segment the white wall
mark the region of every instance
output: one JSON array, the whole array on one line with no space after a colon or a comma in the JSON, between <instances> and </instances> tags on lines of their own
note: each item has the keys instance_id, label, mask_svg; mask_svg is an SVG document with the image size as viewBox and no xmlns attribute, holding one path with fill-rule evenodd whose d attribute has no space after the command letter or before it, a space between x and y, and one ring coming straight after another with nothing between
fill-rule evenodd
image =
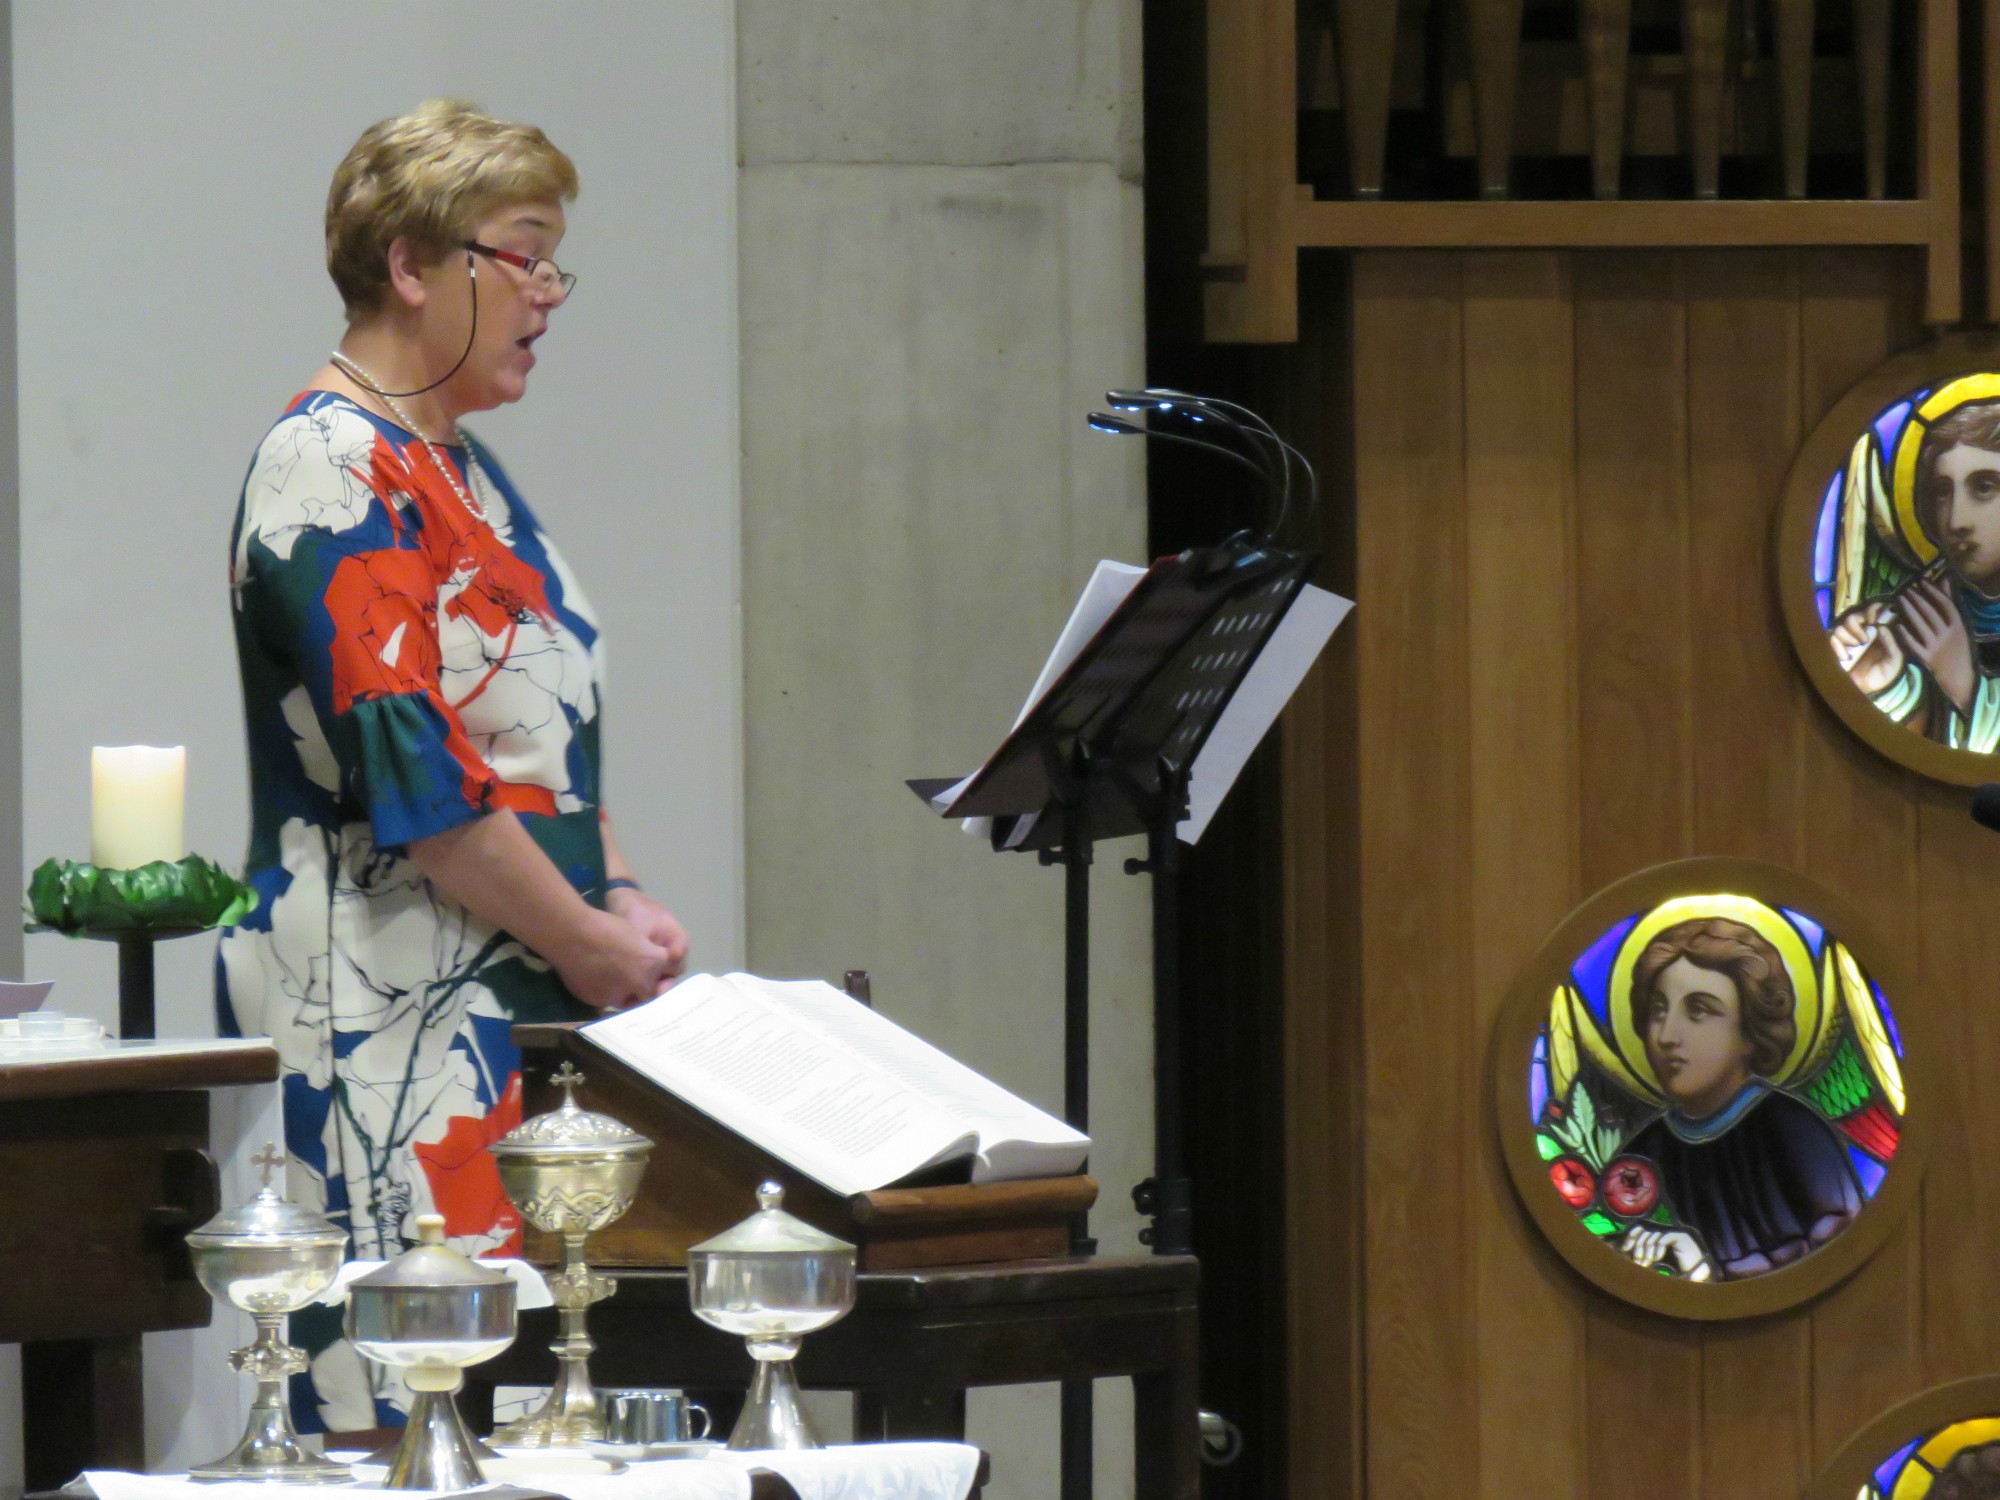
<instances>
[{"instance_id":1,"label":"white wall","mask_svg":"<svg viewBox=\"0 0 2000 1500\"><path fill-rule=\"evenodd\" d=\"M87 856L88 748L96 742L188 745L190 846L235 867L245 849L248 799L225 570L229 522L252 446L340 334L339 303L323 270L320 223L330 173L361 128L432 95L457 94L542 126L577 161L583 185L559 259L582 280L545 342L529 400L469 424L496 448L585 581L611 638L606 797L634 865L687 921L703 968L742 961L743 862L737 599L734 17L730 0L344 0L336 6L266 0L15 0L13 34L17 185L25 858ZM108 946L29 938L26 972L59 980L58 1004L114 1018L116 959ZM161 1034L210 1032L212 940L191 938L160 950ZM12 1390L0 1388L0 1486L11 1470Z\"/></svg>"},{"instance_id":2,"label":"white wall","mask_svg":"<svg viewBox=\"0 0 2000 1500\"><path fill-rule=\"evenodd\" d=\"M225 581L227 528L254 442L340 334L339 304L323 270L319 225L330 171L363 126L432 94L466 93L500 114L537 121L577 160L584 185L560 259L583 278L574 300L557 314L528 401L470 423L495 446L584 578L610 632L607 798L634 863L687 920L704 966L732 959L741 947L735 476L734 169L731 8L722 0L549 6L516 0L348 0L336 9L250 0L179 0L173 5L20 0L15 22L18 194L26 856L87 855L88 746L135 741L189 746L189 842L226 863L240 862L248 823L242 737ZM64 999L111 1014L114 968L108 951L42 936L29 943L29 971L61 980ZM161 950L162 1030L195 1031L209 1024L206 939Z\"/></svg>"}]
</instances>

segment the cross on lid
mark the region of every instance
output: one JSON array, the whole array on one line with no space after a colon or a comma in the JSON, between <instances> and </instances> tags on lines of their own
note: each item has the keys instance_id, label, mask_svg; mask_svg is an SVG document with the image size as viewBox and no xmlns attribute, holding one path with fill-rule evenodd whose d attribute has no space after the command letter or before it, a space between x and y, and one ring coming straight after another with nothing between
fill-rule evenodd
<instances>
[{"instance_id":1,"label":"cross on lid","mask_svg":"<svg viewBox=\"0 0 2000 1500\"><path fill-rule=\"evenodd\" d=\"M261 1167L261 1178L262 1186L267 1189L271 1187L271 1175L274 1170L284 1165L287 1159L284 1154L277 1152L274 1142L266 1141L262 1151L250 1158L251 1165Z\"/></svg>"},{"instance_id":2,"label":"cross on lid","mask_svg":"<svg viewBox=\"0 0 2000 1500\"><path fill-rule=\"evenodd\" d=\"M585 1081L585 1075L574 1066L573 1062L565 1060L561 1066L551 1077L550 1082L564 1091L563 1110L576 1110L575 1089Z\"/></svg>"}]
</instances>

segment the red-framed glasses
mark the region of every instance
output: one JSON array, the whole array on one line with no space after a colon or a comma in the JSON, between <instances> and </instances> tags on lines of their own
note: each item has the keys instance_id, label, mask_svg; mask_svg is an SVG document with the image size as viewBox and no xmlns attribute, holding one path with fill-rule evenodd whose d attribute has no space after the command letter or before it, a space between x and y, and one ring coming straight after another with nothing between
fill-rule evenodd
<instances>
[{"instance_id":1,"label":"red-framed glasses","mask_svg":"<svg viewBox=\"0 0 2000 1500\"><path fill-rule=\"evenodd\" d=\"M572 291L578 279L574 273L563 272L552 260L524 255L492 247L476 241L465 241L464 248L521 270L535 287L546 294L558 294L565 299Z\"/></svg>"}]
</instances>

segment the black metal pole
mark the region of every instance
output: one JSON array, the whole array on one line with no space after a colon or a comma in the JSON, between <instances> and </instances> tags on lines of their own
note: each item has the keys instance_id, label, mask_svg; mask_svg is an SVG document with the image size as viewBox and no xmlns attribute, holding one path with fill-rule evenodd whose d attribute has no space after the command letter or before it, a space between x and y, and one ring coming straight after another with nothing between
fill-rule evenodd
<instances>
[{"instance_id":1,"label":"black metal pole","mask_svg":"<svg viewBox=\"0 0 2000 1500\"><path fill-rule=\"evenodd\" d=\"M1181 1016L1179 1008L1178 881L1181 870L1177 827L1185 809L1185 778L1180 779L1178 795L1165 798L1165 809L1149 831L1147 870L1151 877L1155 1011L1154 1065L1155 1157L1149 1199L1141 1205L1154 1222L1140 1237L1159 1255L1192 1254L1192 1186L1187 1174L1183 1126Z\"/></svg>"},{"instance_id":2,"label":"black metal pole","mask_svg":"<svg viewBox=\"0 0 2000 1500\"><path fill-rule=\"evenodd\" d=\"M1087 789L1079 788L1077 802L1066 810L1062 857L1065 879L1064 1112L1066 1121L1083 1133L1089 1130L1089 882L1093 853L1087 825ZM1093 1488L1094 1448L1094 1391L1090 1380L1069 1380L1061 1383L1060 1470L1060 1500L1090 1500ZM1071 1253L1085 1256L1095 1251L1086 1213L1078 1215L1071 1232Z\"/></svg>"},{"instance_id":3,"label":"black metal pole","mask_svg":"<svg viewBox=\"0 0 2000 1500\"><path fill-rule=\"evenodd\" d=\"M142 932L120 933L117 942L119 961L119 1035L121 1039L151 1039L156 1035L153 935Z\"/></svg>"},{"instance_id":4,"label":"black metal pole","mask_svg":"<svg viewBox=\"0 0 2000 1500\"><path fill-rule=\"evenodd\" d=\"M1088 840L1066 839L1063 857L1065 880L1064 1109L1066 1123L1087 1134L1089 1129L1089 950L1089 885L1093 854ZM1079 1216L1073 1247L1086 1254L1087 1229L1084 1216Z\"/></svg>"}]
</instances>

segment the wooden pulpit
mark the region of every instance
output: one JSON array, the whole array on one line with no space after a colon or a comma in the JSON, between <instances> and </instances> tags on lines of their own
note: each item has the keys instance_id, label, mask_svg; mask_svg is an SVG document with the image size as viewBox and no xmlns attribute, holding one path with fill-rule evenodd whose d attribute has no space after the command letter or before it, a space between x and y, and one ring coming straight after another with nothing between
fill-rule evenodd
<instances>
[{"instance_id":1,"label":"wooden pulpit","mask_svg":"<svg viewBox=\"0 0 2000 1500\"><path fill-rule=\"evenodd\" d=\"M857 1245L862 1272L1037 1259L1067 1255L1071 1225L1096 1199L1097 1185L1087 1174L1014 1182L889 1188L847 1197L838 1195L671 1094L593 1043L577 1024L532 1024L513 1029L523 1055L524 1113L531 1116L561 1104L549 1076L567 1061L585 1075L576 1095L580 1106L608 1114L654 1141L643 1182L631 1211L590 1238L590 1261L605 1268L685 1266L688 1247L725 1230L756 1210L755 1188L773 1179L785 1188L785 1208L818 1227ZM560 1239L528 1231L527 1258L547 1264L561 1261Z\"/></svg>"},{"instance_id":2,"label":"wooden pulpit","mask_svg":"<svg viewBox=\"0 0 2000 1500\"><path fill-rule=\"evenodd\" d=\"M280 1059L268 1042L212 1044L202 1051L169 1043L128 1042L97 1052L49 1060L0 1060L0 1182L6 1185L7 1212L0 1214L0 1342L20 1342L22 1349L24 1476L29 1492L56 1488L87 1467L144 1469L144 1433L140 1337L145 1332L206 1326L214 1305L194 1274L184 1236L219 1211L219 1175L209 1149L209 1087L275 1081Z\"/></svg>"}]
</instances>

